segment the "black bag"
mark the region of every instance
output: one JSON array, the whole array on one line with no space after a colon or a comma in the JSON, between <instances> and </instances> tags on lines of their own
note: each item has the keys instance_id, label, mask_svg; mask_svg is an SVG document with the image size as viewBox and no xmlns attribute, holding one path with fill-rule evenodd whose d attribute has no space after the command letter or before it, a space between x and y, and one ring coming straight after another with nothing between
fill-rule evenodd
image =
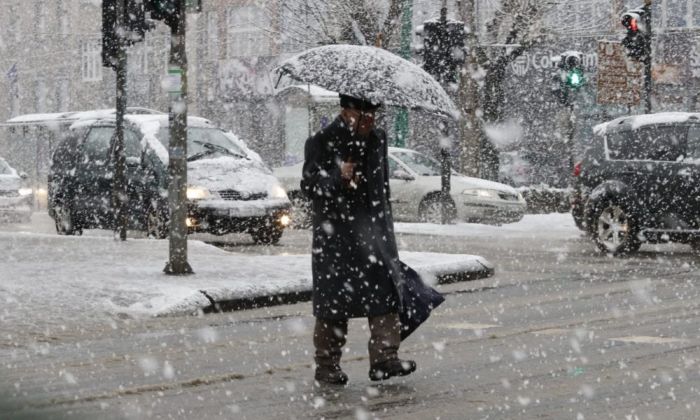
<instances>
[{"instance_id":1,"label":"black bag","mask_svg":"<svg viewBox=\"0 0 700 420\"><path fill-rule=\"evenodd\" d=\"M400 262L403 281L401 286L402 290L402 307L400 312L401 336L402 341L418 328L421 324L427 320L432 310L436 308L445 301L445 298L437 291L423 282L419 274L414 270L402 262Z\"/></svg>"}]
</instances>

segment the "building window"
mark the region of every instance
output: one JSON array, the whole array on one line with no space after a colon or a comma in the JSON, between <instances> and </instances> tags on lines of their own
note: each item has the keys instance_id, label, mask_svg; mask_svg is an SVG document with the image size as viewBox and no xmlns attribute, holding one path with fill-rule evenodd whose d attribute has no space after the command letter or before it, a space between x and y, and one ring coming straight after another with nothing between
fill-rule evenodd
<instances>
[{"instance_id":1,"label":"building window","mask_svg":"<svg viewBox=\"0 0 700 420\"><path fill-rule=\"evenodd\" d=\"M82 42L81 49L81 66L82 80L87 82L94 81L101 81L102 79L101 40L87 40Z\"/></svg>"},{"instance_id":2,"label":"building window","mask_svg":"<svg viewBox=\"0 0 700 420\"><path fill-rule=\"evenodd\" d=\"M6 16L7 22L6 29L7 27L7 39L14 39L15 42L19 42L21 39L21 33L23 32L18 30L18 22L20 18L16 4L10 4L8 7L8 15Z\"/></svg>"},{"instance_id":3,"label":"building window","mask_svg":"<svg viewBox=\"0 0 700 420\"><path fill-rule=\"evenodd\" d=\"M36 32L38 36L43 37L48 35L47 22L48 19L47 14L48 10L46 5L44 1L38 1L35 5L36 10L35 13Z\"/></svg>"},{"instance_id":4,"label":"building window","mask_svg":"<svg viewBox=\"0 0 700 420\"><path fill-rule=\"evenodd\" d=\"M69 12L66 4L66 0L57 0L57 9L58 29L58 33L63 36L67 36L69 32Z\"/></svg>"},{"instance_id":5,"label":"building window","mask_svg":"<svg viewBox=\"0 0 700 420\"><path fill-rule=\"evenodd\" d=\"M666 0L666 22L665 26L669 28L683 28L688 26L687 18L688 16L688 0Z\"/></svg>"},{"instance_id":6,"label":"building window","mask_svg":"<svg viewBox=\"0 0 700 420\"><path fill-rule=\"evenodd\" d=\"M227 32L228 36L227 45L227 58L253 56L267 56L271 54L271 46L270 39L266 31L269 30L269 19L261 8L254 6L247 6L243 7L233 8L227 10Z\"/></svg>"},{"instance_id":7,"label":"building window","mask_svg":"<svg viewBox=\"0 0 700 420\"><path fill-rule=\"evenodd\" d=\"M700 27L700 4L697 3L697 0L663 0L662 6L663 26L667 28L678 29L693 27L695 28Z\"/></svg>"}]
</instances>

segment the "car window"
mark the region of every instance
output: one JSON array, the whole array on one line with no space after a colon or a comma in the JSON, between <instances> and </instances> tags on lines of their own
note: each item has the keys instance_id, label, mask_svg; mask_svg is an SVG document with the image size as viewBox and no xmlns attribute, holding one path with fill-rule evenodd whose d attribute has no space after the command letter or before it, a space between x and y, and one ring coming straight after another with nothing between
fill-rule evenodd
<instances>
[{"instance_id":1,"label":"car window","mask_svg":"<svg viewBox=\"0 0 700 420\"><path fill-rule=\"evenodd\" d=\"M646 127L633 131L624 131L607 134L607 145L610 158L614 160L643 160L666 161L676 161L685 155L687 127L677 126L662 126L658 127Z\"/></svg>"},{"instance_id":2,"label":"car window","mask_svg":"<svg viewBox=\"0 0 700 420\"><path fill-rule=\"evenodd\" d=\"M12 171L10 167L4 160L0 160L0 175L7 175L12 174Z\"/></svg>"},{"instance_id":3,"label":"car window","mask_svg":"<svg viewBox=\"0 0 700 420\"><path fill-rule=\"evenodd\" d=\"M141 158L141 145L140 140L137 134L130 130L124 130L125 157L132 157Z\"/></svg>"},{"instance_id":4,"label":"car window","mask_svg":"<svg viewBox=\"0 0 700 420\"><path fill-rule=\"evenodd\" d=\"M394 152L393 154L408 167L419 175L424 176L437 176L441 175L441 167L439 162L420 153L412 152Z\"/></svg>"},{"instance_id":5,"label":"car window","mask_svg":"<svg viewBox=\"0 0 700 420\"><path fill-rule=\"evenodd\" d=\"M390 178L394 178L394 174L396 170L401 169L401 168L394 158L389 157L388 162Z\"/></svg>"},{"instance_id":6,"label":"car window","mask_svg":"<svg viewBox=\"0 0 700 420\"><path fill-rule=\"evenodd\" d=\"M91 129L83 145L83 163L102 164L109 158L110 142L114 132L114 127L96 127Z\"/></svg>"},{"instance_id":7,"label":"car window","mask_svg":"<svg viewBox=\"0 0 700 420\"><path fill-rule=\"evenodd\" d=\"M700 125L692 125L689 129L687 144L687 158L694 159L700 159Z\"/></svg>"}]
</instances>

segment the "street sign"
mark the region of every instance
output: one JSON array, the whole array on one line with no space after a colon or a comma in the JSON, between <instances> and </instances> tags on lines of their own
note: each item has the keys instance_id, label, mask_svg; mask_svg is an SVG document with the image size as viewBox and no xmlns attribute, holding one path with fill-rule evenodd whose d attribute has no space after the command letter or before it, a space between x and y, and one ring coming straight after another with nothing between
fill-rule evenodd
<instances>
[{"instance_id":1,"label":"street sign","mask_svg":"<svg viewBox=\"0 0 700 420\"><path fill-rule=\"evenodd\" d=\"M613 104L628 105L639 105L641 98L643 81L642 64L629 60L624 51L621 42L605 41L599 41L598 48L599 63L597 81L597 103L605 105Z\"/></svg>"}]
</instances>

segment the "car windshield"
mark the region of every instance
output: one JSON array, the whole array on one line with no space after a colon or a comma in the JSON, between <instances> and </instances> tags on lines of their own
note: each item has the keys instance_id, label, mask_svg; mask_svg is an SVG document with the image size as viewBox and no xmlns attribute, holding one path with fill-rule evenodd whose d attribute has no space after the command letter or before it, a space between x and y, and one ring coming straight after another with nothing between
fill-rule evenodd
<instances>
[{"instance_id":1,"label":"car windshield","mask_svg":"<svg viewBox=\"0 0 700 420\"><path fill-rule=\"evenodd\" d=\"M13 172L12 171L10 167L5 161L0 159L0 175L9 175Z\"/></svg>"},{"instance_id":2,"label":"car windshield","mask_svg":"<svg viewBox=\"0 0 700 420\"><path fill-rule=\"evenodd\" d=\"M241 157L247 157L245 151L228 138L222 130L215 128L187 127L187 146L188 158L196 156L201 156L217 152L225 153ZM169 144L170 135L168 127L159 129L158 140L167 148Z\"/></svg>"},{"instance_id":3,"label":"car windshield","mask_svg":"<svg viewBox=\"0 0 700 420\"><path fill-rule=\"evenodd\" d=\"M401 161L413 171L422 176L437 176L441 175L441 166L439 162L420 153L414 152L407 152L399 151L397 152L391 152L395 157Z\"/></svg>"}]
</instances>

